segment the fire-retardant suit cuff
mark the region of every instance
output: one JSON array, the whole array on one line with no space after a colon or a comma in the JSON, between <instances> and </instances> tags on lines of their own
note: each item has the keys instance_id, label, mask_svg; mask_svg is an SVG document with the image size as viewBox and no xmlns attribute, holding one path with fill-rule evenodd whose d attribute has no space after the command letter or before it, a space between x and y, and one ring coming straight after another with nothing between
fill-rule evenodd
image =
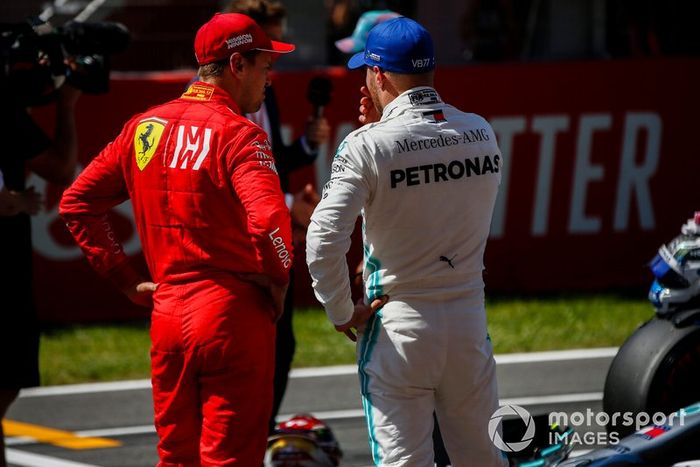
<instances>
[{"instance_id":1,"label":"fire-retardant suit cuff","mask_svg":"<svg viewBox=\"0 0 700 467\"><path fill-rule=\"evenodd\" d=\"M351 300L349 300L334 306L326 306L326 312L329 319L335 326L340 326L349 322L352 318L354 311L354 306Z\"/></svg>"}]
</instances>

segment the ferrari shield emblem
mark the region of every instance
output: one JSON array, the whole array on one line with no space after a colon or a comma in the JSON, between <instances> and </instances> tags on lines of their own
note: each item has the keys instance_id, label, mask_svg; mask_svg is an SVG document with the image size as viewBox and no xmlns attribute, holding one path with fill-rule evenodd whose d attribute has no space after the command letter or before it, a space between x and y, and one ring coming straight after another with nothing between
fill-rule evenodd
<instances>
[{"instance_id":1,"label":"ferrari shield emblem","mask_svg":"<svg viewBox=\"0 0 700 467\"><path fill-rule=\"evenodd\" d=\"M134 137L134 148L137 165L142 172L154 155L160 141L164 129L167 121L155 118L150 118L140 122L136 130Z\"/></svg>"}]
</instances>

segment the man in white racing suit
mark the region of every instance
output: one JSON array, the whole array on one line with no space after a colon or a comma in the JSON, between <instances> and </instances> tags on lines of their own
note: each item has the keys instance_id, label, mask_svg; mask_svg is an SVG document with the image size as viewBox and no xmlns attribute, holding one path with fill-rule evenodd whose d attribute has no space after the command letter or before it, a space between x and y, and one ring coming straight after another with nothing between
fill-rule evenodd
<instances>
[{"instance_id":1,"label":"man in white racing suit","mask_svg":"<svg viewBox=\"0 0 700 467\"><path fill-rule=\"evenodd\" d=\"M479 115L464 113L444 103L433 87L434 51L429 33L415 21L401 17L378 24L369 34L365 50L349 59L349 68L366 67L366 86L362 90L360 122L367 124L349 135L339 146L332 165L331 178L312 217L307 236L307 260L315 292L337 330L356 340L360 382L374 464L385 466L433 466L432 415L435 410L452 466L502 466L508 463L488 437L488 421L498 405L494 358L487 330L484 302L483 258L503 162L492 127ZM356 219L361 212L363 219L365 301L353 305L346 256Z\"/></svg>"}]
</instances>

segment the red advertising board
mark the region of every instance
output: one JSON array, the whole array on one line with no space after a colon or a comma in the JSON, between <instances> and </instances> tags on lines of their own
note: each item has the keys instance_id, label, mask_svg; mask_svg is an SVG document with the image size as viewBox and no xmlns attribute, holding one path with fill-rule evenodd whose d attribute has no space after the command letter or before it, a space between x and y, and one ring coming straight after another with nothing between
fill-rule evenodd
<instances>
[{"instance_id":1,"label":"red advertising board","mask_svg":"<svg viewBox=\"0 0 700 467\"><path fill-rule=\"evenodd\" d=\"M494 127L505 161L502 183L485 260L487 290L526 293L572 290L587 291L644 286L652 280L646 266L660 244L676 236L682 223L700 208L697 179L700 167L700 150L694 140L697 123L694 114L700 106L700 59L657 59L653 60L488 65L438 69L435 85L445 101L461 109L484 115ZM59 193L36 178L29 182L48 193L46 210L34 218L33 229L37 302L43 321L87 321L148 316L146 312L130 305L112 286L93 273L57 218L56 205ZM81 164L86 165L102 147L117 134L122 124L134 113L181 94L192 72L165 74L115 75L108 95L81 97L77 110ZM319 74L331 77L334 87L331 103L323 110L332 127L332 143L322 150L317 164L293 174L292 189L298 189L309 181L322 187L336 145L355 127L360 85L364 79L363 72L337 69L278 73L274 79L283 120L290 137L298 136L312 108L305 96L309 79ZM140 250L128 204L114 211L128 253L137 255ZM296 304L316 305L304 265L303 250L297 253ZM51 128L52 109L40 109L35 116L47 129ZM360 245L355 243L349 257L352 263L360 259Z\"/></svg>"}]
</instances>

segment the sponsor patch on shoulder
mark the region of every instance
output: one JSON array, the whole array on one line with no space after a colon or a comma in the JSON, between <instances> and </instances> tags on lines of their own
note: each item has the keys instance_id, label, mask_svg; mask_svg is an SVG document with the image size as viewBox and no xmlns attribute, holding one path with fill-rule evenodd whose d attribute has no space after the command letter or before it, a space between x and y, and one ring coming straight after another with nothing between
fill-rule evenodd
<instances>
[{"instance_id":1,"label":"sponsor patch on shoulder","mask_svg":"<svg viewBox=\"0 0 700 467\"><path fill-rule=\"evenodd\" d=\"M447 121L442 110L432 110L434 111L423 112L423 116L424 116L429 119L434 123Z\"/></svg>"},{"instance_id":2,"label":"sponsor patch on shoulder","mask_svg":"<svg viewBox=\"0 0 700 467\"><path fill-rule=\"evenodd\" d=\"M210 100L213 94L214 87L210 85L202 83L193 83L186 91L181 97L182 99L198 101L206 101Z\"/></svg>"},{"instance_id":3,"label":"sponsor patch on shoulder","mask_svg":"<svg viewBox=\"0 0 700 467\"><path fill-rule=\"evenodd\" d=\"M167 121L156 117L150 117L139 122L134 135L134 149L136 162L139 170L143 171L153 157L156 151L158 146Z\"/></svg>"},{"instance_id":4,"label":"sponsor patch on shoulder","mask_svg":"<svg viewBox=\"0 0 700 467\"><path fill-rule=\"evenodd\" d=\"M425 89L416 91L409 93L409 97L411 104L415 106L419 105L423 105L439 103L441 102L440 98L438 94L435 90L429 89Z\"/></svg>"}]
</instances>

